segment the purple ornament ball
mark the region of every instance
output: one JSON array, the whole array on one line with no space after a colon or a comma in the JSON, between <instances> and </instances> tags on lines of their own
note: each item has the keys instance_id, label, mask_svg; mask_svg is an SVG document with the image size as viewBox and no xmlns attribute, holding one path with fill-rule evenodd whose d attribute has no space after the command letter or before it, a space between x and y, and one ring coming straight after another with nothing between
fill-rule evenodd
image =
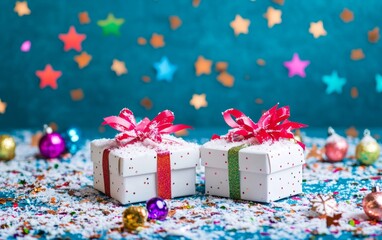
<instances>
[{"instance_id":1,"label":"purple ornament ball","mask_svg":"<svg viewBox=\"0 0 382 240\"><path fill-rule=\"evenodd\" d=\"M39 147L41 155L47 158L55 158L60 156L65 150L65 142L63 138L59 133L55 132L50 132L52 133L47 133L40 139L39 143Z\"/></svg>"},{"instance_id":2,"label":"purple ornament ball","mask_svg":"<svg viewBox=\"0 0 382 240\"><path fill-rule=\"evenodd\" d=\"M162 198L158 198L156 197L147 201L146 206L148 213L148 218L150 219L161 220L165 220L168 214L169 209L168 208L166 203Z\"/></svg>"}]
</instances>

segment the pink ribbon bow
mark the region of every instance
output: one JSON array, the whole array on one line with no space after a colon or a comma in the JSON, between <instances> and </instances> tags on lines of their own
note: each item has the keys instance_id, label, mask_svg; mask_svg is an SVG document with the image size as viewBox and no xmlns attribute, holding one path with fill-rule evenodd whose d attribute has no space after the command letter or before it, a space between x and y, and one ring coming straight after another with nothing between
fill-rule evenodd
<instances>
[{"instance_id":1,"label":"pink ribbon bow","mask_svg":"<svg viewBox=\"0 0 382 240\"><path fill-rule=\"evenodd\" d=\"M229 109L223 112L223 117L225 121L231 128L227 134L223 136L214 135L212 139L222 138L232 142L253 138L260 144L267 141L277 141L281 139L294 139L294 136L291 130L307 127L307 125L295 122L292 122L287 119L290 117L290 111L289 106L278 108L278 104L277 104L263 114L257 123L254 123L250 118L240 111L236 109ZM304 150L305 145L301 142L297 141L297 142Z\"/></svg>"},{"instance_id":2,"label":"pink ribbon bow","mask_svg":"<svg viewBox=\"0 0 382 240\"><path fill-rule=\"evenodd\" d=\"M174 113L168 110L161 111L153 120L146 118L137 123L136 122L134 115L131 110L125 108L120 111L119 116L111 116L104 118L103 124L106 125L106 124L117 130L121 132L115 136L116 141L120 146L124 146L138 142L142 142L148 139L154 142L158 143L162 142L162 134L168 134L173 133L184 129L191 128L190 126L181 124L177 125L173 125L174 118Z\"/></svg>"}]
</instances>

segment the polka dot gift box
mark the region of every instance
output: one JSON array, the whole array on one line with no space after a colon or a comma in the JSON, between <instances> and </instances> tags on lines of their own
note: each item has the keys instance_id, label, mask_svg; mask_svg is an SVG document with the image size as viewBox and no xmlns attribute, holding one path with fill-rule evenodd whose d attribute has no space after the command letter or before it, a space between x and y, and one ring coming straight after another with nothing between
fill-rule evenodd
<instances>
[{"instance_id":1,"label":"polka dot gift box","mask_svg":"<svg viewBox=\"0 0 382 240\"><path fill-rule=\"evenodd\" d=\"M160 113L152 120L146 118L141 121L136 123L133 113L128 109L123 109L118 116L113 116L105 118L104 124L107 124L121 132L113 139L100 139L92 141L91 146L91 157L94 167L94 187L107 195L112 197L125 204L145 201L153 197L160 197L165 199L195 194L196 168L199 161L199 146L196 144L188 143L182 139L169 135L170 134L190 127L185 125L173 125L174 115L171 111L167 110Z\"/></svg>"},{"instance_id":2,"label":"polka dot gift box","mask_svg":"<svg viewBox=\"0 0 382 240\"><path fill-rule=\"evenodd\" d=\"M279 108L277 105L272 108L263 114L257 123L253 122L250 118L238 110L234 109L230 109L223 112L224 119L231 128L226 135L220 136L213 136L212 140L204 144L201 148L201 155L202 165L205 166L206 194L260 202L270 202L301 193L302 191L302 166L304 163L304 144L295 140L292 130L301 128L306 126L304 124L288 121L290 114L289 107L283 107Z\"/></svg>"}]
</instances>

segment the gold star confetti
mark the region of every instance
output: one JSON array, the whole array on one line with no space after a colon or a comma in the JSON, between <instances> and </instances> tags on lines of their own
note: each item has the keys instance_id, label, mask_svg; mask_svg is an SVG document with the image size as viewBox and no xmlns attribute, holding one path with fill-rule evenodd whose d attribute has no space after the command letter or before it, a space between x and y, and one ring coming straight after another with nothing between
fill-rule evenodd
<instances>
[{"instance_id":1,"label":"gold star confetti","mask_svg":"<svg viewBox=\"0 0 382 240\"><path fill-rule=\"evenodd\" d=\"M321 36L326 36L327 34L326 30L324 28L323 23L321 20L317 22L311 22L310 25L309 31L314 37L315 38L319 38Z\"/></svg>"},{"instance_id":2,"label":"gold star confetti","mask_svg":"<svg viewBox=\"0 0 382 240\"><path fill-rule=\"evenodd\" d=\"M262 16L267 19L268 23L268 28L272 28L275 24L279 24L283 21L282 20L281 18L282 14L281 10L274 9L273 7L268 7L267 12Z\"/></svg>"},{"instance_id":3,"label":"gold star confetti","mask_svg":"<svg viewBox=\"0 0 382 240\"><path fill-rule=\"evenodd\" d=\"M202 0L192 0L192 4L194 8L195 6L195 8L199 6L201 1Z\"/></svg>"},{"instance_id":4,"label":"gold star confetti","mask_svg":"<svg viewBox=\"0 0 382 240\"><path fill-rule=\"evenodd\" d=\"M90 23L90 19L88 13L89 12L84 11L86 12L80 12L78 15L79 20L80 24L88 24Z\"/></svg>"},{"instance_id":5,"label":"gold star confetti","mask_svg":"<svg viewBox=\"0 0 382 240\"><path fill-rule=\"evenodd\" d=\"M313 144L313 145L306 157L306 159L313 158L317 159L318 160L323 160L324 158L325 148L318 149L317 145L315 144Z\"/></svg>"},{"instance_id":6,"label":"gold star confetti","mask_svg":"<svg viewBox=\"0 0 382 240\"><path fill-rule=\"evenodd\" d=\"M248 29L250 24L250 20L249 19L245 19L241 17L241 16L237 14L235 17L235 18L230 24L231 28L233 29L236 36L237 36L240 34L248 34Z\"/></svg>"},{"instance_id":7,"label":"gold star confetti","mask_svg":"<svg viewBox=\"0 0 382 240\"><path fill-rule=\"evenodd\" d=\"M228 73L227 72L224 72L220 73L217 77L217 79L223 86L228 87L232 87L234 83L234 77Z\"/></svg>"},{"instance_id":8,"label":"gold star confetti","mask_svg":"<svg viewBox=\"0 0 382 240\"><path fill-rule=\"evenodd\" d=\"M188 130L187 129L183 129L174 133L176 137L177 136L180 137L184 136L188 136L189 134Z\"/></svg>"},{"instance_id":9,"label":"gold star confetti","mask_svg":"<svg viewBox=\"0 0 382 240\"><path fill-rule=\"evenodd\" d=\"M365 58L365 56L362 49L353 49L351 52L351 60L356 61L361 60Z\"/></svg>"},{"instance_id":10,"label":"gold star confetti","mask_svg":"<svg viewBox=\"0 0 382 240\"><path fill-rule=\"evenodd\" d=\"M371 43L376 43L378 42L380 37L379 29L380 28L376 27L374 28L370 31L368 31L368 41Z\"/></svg>"},{"instance_id":11,"label":"gold star confetti","mask_svg":"<svg viewBox=\"0 0 382 240\"><path fill-rule=\"evenodd\" d=\"M147 44L147 40L143 37L139 37L137 40L137 43L140 45L146 45Z\"/></svg>"},{"instance_id":12,"label":"gold star confetti","mask_svg":"<svg viewBox=\"0 0 382 240\"><path fill-rule=\"evenodd\" d=\"M217 72L222 72L226 71L228 67L228 63L226 62L218 62L215 64L215 68Z\"/></svg>"},{"instance_id":13,"label":"gold star confetti","mask_svg":"<svg viewBox=\"0 0 382 240\"><path fill-rule=\"evenodd\" d=\"M346 129L346 131L345 132L348 137L357 138L359 134L357 130L354 126L349 127L351 128Z\"/></svg>"},{"instance_id":14,"label":"gold star confetti","mask_svg":"<svg viewBox=\"0 0 382 240\"><path fill-rule=\"evenodd\" d=\"M284 5L284 0L273 0L273 2L280 5Z\"/></svg>"},{"instance_id":15,"label":"gold star confetti","mask_svg":"<svg viewBox=\"0 0 382 240\"><path fill-rule=\"evenodd\" d=\"M31 14L31 10L29 9L28 4L26 1L20 2L22 1L17 1L15 5L14 10L19 16L29 15Z\"/></svg>"},{"instance_id":16,"label":"gold star confetti","mask_svg":"<svg viewBox=\"0 0 382 240\"><path fill-rule=\"evenodd\" d=\"M92 58L93 57L86 52L82 52L81 54L74 57L74 59L77 63L79 68L82 69L87 66L88 66L88 65Z\"/></svg>"},{"instance_id":17,"label":"gold star confetti","mask_svg":"<svg viewBox=\"0 0 382 240\"><path fill-rule=\"evenodd\" d=\"M143 106L146 110L150 110L153 106L153 104L150 98L146 97L144 97L140 102L141 106Z\"/></svg>"},{"instance_id":18,"label":"gold star confetti","mask_svg":"<svg viewBox=\"0 0 382 240\"><path fill-rule=\"evenodd\" d=\"M343 22L348 23L354 20L354 15L352 11L346 8L344 9L343 10L340 15L340 19L341 18Z\"/></svg>"},{"instance_id":19,"label":"gold star confetti","mask_svg":"<svg viewBox=\"0 0 382 240\"><path fill-rule=\"evenodd\" d=\"M7 103L1 101L1 98L0 100L0 114L4 114L5 112L7 107Z\"/></svg>"},{"instance_id":20,"label":"gold star confetti","mask_svg":"<svg viewBox=\"0 0 382 240\"><path fill-rule=\"evenodd\" d=\"M190 101L190 105L194 106L195 109L198 110L202 107L207 107L208 104L206 100L206 94L193 94L192 99Z\"/></svg>"},{"instance_id":21,"label":"gold star confetti","mask_svg":"<svg viewBox=\"0 0 382 240\"><path fill-rule=\"evenodd\" d=\"M257 59L256 63L260 66L265 66L266 64L265 60L260 58L258 59Z\"/></svg>"},{"instance_id":22,"label":"gold star confetti","mask_svg":"<svg viewBox=\"0 0 382 240\"><path fill-rule=\"evenodd\" d=\"M31 141L30 145L34 147L37 147L41 138L43 135L44 134L40 131L36 132L33 136L32 134Z\"/></svg>"},{"instance_id":23,"label":"gold star confetti","mask_svg":"<svg viewBox=\"0 0 382 240\"><path fill-rule=\"evenodd\" d=\"M148 76L142 76L142 78L141 78L143 82L147 83L151 82L151 78Z\"/></svg>"},{"instance_id":24,"label":"gold star confetti","mask_svg":"<svg viewBox=\"0 0 382 240\"><path fill-rule=\"evenodd\" d=\"M153 48L160 48L165 46L164 38L163 35L157 34L158 33L153 33L151 38L150 40L150 44L151 44Z\"/></svg>"},{"instance_id":25,"label":"gold star confetti","mask_svg":"<svg viewBox=\"0 0 382 240\"><path fill-rule=\"evenodd\" d=\"M169 19L171 29L174 30L178 29L182 24L182 20L177 16L170 16Z\"/></svg>"},{"instance_id":26,"label":"gold star confetti","mask_svg":"<svg viewBox=\"0 0 382 240\"><path fill-rule=\"evenodd\" d=\"M255 101L256 104L263 104L263 99L259 98L256 98Z\"/></svg>"},{"instance_id":27,"label":"gold star confetti","mask_svg":"<svg viewBox=\"0 0 382 240\"><path fill-rule=\"evenodd\" d=\"M116 74L118 76L120 76L124 74L127 74L128 71L126 67L124 62L122 61L120 61L116 59L114 59L111 68Z\"/></svg>"},{"instance_id":28,"label":"gold star confetti","mask_svg":"<svg viewBox=\"0 0 382 240\"><path fill-rule=\"evenodd\" d=\"M84 98L84 94L82 89L74 89L70 91L71 99L74 101L80 101Z\"/></svg>"},{"instance_id":29,"label":"gold star confetti","mask_svg":"<svg viewBox=\"0 0 382 240\"><path fill-rule=\"evenodd\" d=\"M352 87L351 90L350 94L353 99L354 99L358 98L358 94L359 95L357 87Z\"/></svg>"},{"instance_id":30,"label":"gold star confetti","mask_svg":"<svg viewBox=\"0 0 382 240\"><path fill-rule=\"evenodd\" d=\"M194 65L195 65L195 67L196 75L199 76L203 74L209 75L211 73L212 61L204 58L203 56L199 56L197 60Z\"/></svg>"}]
</instances>

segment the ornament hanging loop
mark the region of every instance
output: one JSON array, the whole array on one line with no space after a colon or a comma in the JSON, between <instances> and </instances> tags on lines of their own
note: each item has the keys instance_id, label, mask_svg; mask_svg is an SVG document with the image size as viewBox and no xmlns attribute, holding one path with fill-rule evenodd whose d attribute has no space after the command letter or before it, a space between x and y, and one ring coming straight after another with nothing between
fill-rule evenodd
<instances>
[{"instance_id":1,"label":"ornament hanging loop","mask_svg":"<svg viewBox=\"0 0 382 240\"><path fill-rule=\"evenodd\" d=\"M370 130L369 129L365 129L364 132L364 136L370 136Z\"/></svg>"},{"instance_id":2,"label":"ornament hanging loop","mask_svg":"<svg viewBox=\"0 0 382 240\"><path fill-rule=\"evenodd\" d=\"M328 129L328 136L330 136L334 134L335 134L335 130L330 126Z\"/></svg>"}]
</instances>

